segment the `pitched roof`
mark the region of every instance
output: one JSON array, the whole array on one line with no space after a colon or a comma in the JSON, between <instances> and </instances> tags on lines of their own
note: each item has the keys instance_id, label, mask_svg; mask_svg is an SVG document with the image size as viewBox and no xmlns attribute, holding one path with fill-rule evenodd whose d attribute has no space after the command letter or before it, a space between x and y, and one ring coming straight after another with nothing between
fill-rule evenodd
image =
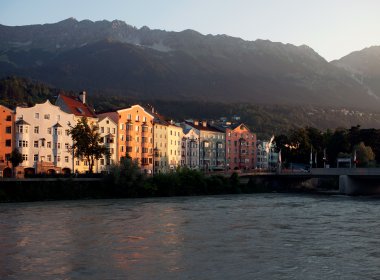
<instances>
[{"instance_id":1,"label":"pitched roof","mask_svg":"<svg viewBox=\"0 0 380 280\"><path fill-rule=\"evenodd\" d=\"M118 124L119 118L119 116L117 112L104 112L106 113L102 113L97 115L99 119L99 121L100 121L107 117L109 118L117 124Z\"/></svg>"},{"instance_id":2,"label":"pitched roof","mask_svg":"<svg viewBox=\"0 0 380 280\"><path fill-rule=\"evenodd\" d=\"M65 95L62 94L59 96L73 115L93 118L97 118L94 112L87 104L82 102L79 98Z\"/></svg>"},{"instance_id":3,"label":"pitched roof","mask_svg":"<svg viewBox=\"0 0 380 280\"><path fill-rule=\"evenodd\" d=\"M186 121L185 123L194 128L201 131L207 131L223 133L225 132L221 130L214 127L208 125L208 124L205 126L203 126L202 122L198 122L200 123L197 125L196 125L192 122L190 122Z\"/></svg>"},{"instance_id":4,"label":"pitched roof","mask_svg":"<svg viewBox=\"0 0 380 280\"><path fill-rule=\"evenodd\" d=\"M20 119L17 121L16 120L16 124L19 125L31 125L25 121L26 120Z\"/></svg>"}]
</instances>

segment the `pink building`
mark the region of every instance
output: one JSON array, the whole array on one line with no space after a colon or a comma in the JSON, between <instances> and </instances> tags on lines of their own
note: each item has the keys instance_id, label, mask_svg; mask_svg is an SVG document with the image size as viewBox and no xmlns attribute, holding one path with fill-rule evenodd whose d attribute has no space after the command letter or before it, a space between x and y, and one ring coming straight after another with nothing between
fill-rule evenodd
<instances>
[{"instance_id":1,"label":"pink building","mask_svg":"<svg viewBox=\"0 0 380 280\"><path fill-rule=\"evenodd\" d=\"M256 165L256 134L252 133L246 125L242 124L238 124L226 128L226 160L227 166L229 170L246 169L244 170L254 169Z\"/></svg>"}]
</instances>

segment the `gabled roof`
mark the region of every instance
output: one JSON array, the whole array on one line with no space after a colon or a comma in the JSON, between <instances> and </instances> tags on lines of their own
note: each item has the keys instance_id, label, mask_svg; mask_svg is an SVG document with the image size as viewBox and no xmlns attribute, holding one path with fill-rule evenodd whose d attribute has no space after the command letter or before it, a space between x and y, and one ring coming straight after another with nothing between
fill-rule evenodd
<instances>
[{"instance_id":1,"label":"gabled roof","mask_svg":"<svg viewBox=\"0 0 380 280\"><path fill-rule=\"evenodd\" d=\"M209 131L214 132L223 133L225 132L221 130L214 127L208 125L208 124L205 126L203 126L202 122L198 122L200 123L197 125L196 125L192 122L190 122L186 121L185 123L190 126L200 131Z\"/></svg>"},{"instance_id":2,"label":"gabled roof","mask_svg":"<svg viewBox=\"0 0 380 280\"><path fill-rule=\"evenodd\" d=\"M117 113L122 113L122 112L131 110L135 108L136 107L138 107L143 110L149 115L153 118L154 118L154 113L153 113L148 109L143 106L142 106L138 104L134 105L133 105L127 108L122 109L118 110L117 109Z\"/></svg>"},{"instance_id":3,"label":"gabled roof","mask_svg":"<svg viewBox=\"0 0 380 280\"><path fill-rule=\"evenodd\" d=\"M243 123L235 123L237 124L232 124L230 127L231 130L234 130L240 127L241 126L242 126L248 130L250 132L251 132L249 128Z\"/></svg>"},{"instance_id":4,"label":"gabled roof","mask_svg":"<svg viewBox=\"0 0 380 280\"><path fill-rule=\"evenodd\" d=\"M20 119L17 121L16 120L16 124L19 125L31 125L25 121L26 120Z\"/></svg>"},{"instance_id":5,"label":"gabled roof","mask_svg":"<svg viewBox=\"0 0 380 280\"><path fill-rule=\"evenodd\" d=\"M97 117L94 112L87 104L82 102L79 98L70 96L65 96L67 95L60 94L59 97L66 105L70 112L71 113L77 116L89 117L90 118L95 118Z\"/></svg>"},{"instance_id":6,"label":"gabled roof","mask_svg":"<svg viewBox=\"0 0 380 280\"><path fill-rule=\"evenodd\" d=\"M4 108L2 109L12 112L10 113L14 113L14 110L11 109L5 106L0 104L0 108Z\"/></svg>"},{"instance_id":7,"label":"gabled roof","mask_svg":"<svg viewBox=\"0 0 380 280\"><path fill-rule=\"evenodd\" d=\"M99 119L99 121L101 121L106 118L108 117L110 119L116 124L118 124L119 118L119 116L117 112L104 112L106 113L102 113L97 115Z\"/></svg>"}]
</instances>

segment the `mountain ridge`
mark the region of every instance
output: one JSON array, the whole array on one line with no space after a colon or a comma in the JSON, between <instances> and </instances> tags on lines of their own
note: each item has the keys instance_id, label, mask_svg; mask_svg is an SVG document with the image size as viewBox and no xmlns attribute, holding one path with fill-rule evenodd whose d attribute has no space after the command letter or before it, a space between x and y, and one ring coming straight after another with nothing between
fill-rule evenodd
<instances>
[{"instance_id":1,"label":"mountain ridge","mask_svg":"<svg viewBox=\"0 0 380 280\"><path fill-rule=\"evenodd\" d=\"M143 99L156 98L176 100L181 99L255 103L304 104L350 106L377 108L380 102L376 96L380 96L380 90L361 82L337 62L329 63L311 48L305 45L298 46L265 40L246 41L242 39L225 35L205 35L193 30L185 30L180 32L153 30L147 27L136 28L122 21L80 21L70 18L57 23L16 27L0 26L0 76L17 75L40 80L61 88L69 88L75 90L84 89L118 95L129 95Z\"/></svg>"}]
</instances>

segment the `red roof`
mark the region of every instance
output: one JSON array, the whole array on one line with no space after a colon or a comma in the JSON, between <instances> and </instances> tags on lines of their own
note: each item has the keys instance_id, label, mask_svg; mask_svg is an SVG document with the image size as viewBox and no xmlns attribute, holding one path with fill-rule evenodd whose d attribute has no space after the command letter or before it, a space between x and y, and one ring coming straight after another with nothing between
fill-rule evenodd
<instances>
[{"instance_id":1,"label":"red roof","mask_svg":"<svg viewBox=\"0 0 380 280\"><path fill-rule=\"evenodd\" d=\"M77 116L81 116L86 117L95 118L97 117L94 112L88 105L83 103L79 98L63 95L61 93L60 97L62 100L67 106L71 113Z\"/></svg>"}]
</instances>

